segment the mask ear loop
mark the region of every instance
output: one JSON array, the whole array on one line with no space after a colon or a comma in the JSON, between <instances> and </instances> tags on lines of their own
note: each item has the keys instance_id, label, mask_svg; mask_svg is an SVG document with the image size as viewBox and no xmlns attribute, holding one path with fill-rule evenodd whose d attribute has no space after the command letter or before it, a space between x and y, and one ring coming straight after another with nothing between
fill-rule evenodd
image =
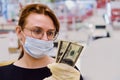
<instances>
[{"instance_id":1,"label":"mask ear loop","mask_svg":"<svg viewBox=\"0 0 120 80\"><path fill-rule=\"evenodd\" d=\"M19 55L18 60L22 58L24 54L24 48L23 47L24 45L21 38L19 40L20 52L20 57ZM23 32L22 33L25 38L25 35L22 30L19 32Z\"/></svg>"},{"instance_id":2,"label":"mask ear loop","mask_svg":"<svg viewBox=\"0 0 120 80\"><path fill-rule=\"evenodd\" d=\"M19 54L18 60L22 58L24 54L24 48L23 47L24 45L22 41L22 40L21 36L18 40L19 46L19 50L20 56ZM22 30L20 26L19 25L20 29L20 34L22 31L22 33L25 38L25 35Z\"/></svg>"},{"instance_id":3,"label":"mask ear loop","mask_svg":"<svg viewBox=\"0 0 120 80\"><path fill-rule=\"evenodd\" d=\"M24 45L21 38L19 39L21 44ZM24 37L26 37L22 30L20 32L22 33Z\"/></svg>"},{"instance_id":4,"label":"mask ear loop","mask_svg":"<svg viewBox=\"0 0 120 80\"><path fill-rule=\"evenodd\" d=\"M20 54L18 58L18 60L22 58L24 54L23 47L23 43L21 38L19 39L18 40L19 48L19 52Z\"/></svg>"}]
</instances>

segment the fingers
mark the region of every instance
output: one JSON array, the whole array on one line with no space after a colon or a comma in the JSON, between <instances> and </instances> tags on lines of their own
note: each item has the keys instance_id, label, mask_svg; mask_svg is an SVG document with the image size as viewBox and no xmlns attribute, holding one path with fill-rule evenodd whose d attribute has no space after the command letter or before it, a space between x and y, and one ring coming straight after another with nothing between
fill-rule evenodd
<instances>
[{"instance_id":1,"label":"fingers","mask_svg":"<svg viewBox=\"0 0 120 80\"><path fill-rule=\"evenodd\" d=\"M42 80L58 80L56 79L55 78L51 76Z\"/></svg>"},{"instance_id":2,"label":"fingers","mask_svg":"<svg viewBox=\"0 0 120 80\"><path fill-rule=\"evenodd\" d=\"M63 63L51 63L53 64L49 64L48 67L49 68L52 70L57 71L55 70L60 71L67 72L65 71L72 73L79 73L77 74L81 73L73 67Z\"/></svg>"},{"instance_id":3,"label":"fingers","mask_svg":"<svg viewBox=\"0 0 120 80\"><path fill-rule=\"evenodd\" d=\"M57 80L79 80L80 78L80 72L73 67L63 63L51 63L53 64L49 64L48 67L51 71L52 72L52 76Z\"/></svg>"}]
</instances>

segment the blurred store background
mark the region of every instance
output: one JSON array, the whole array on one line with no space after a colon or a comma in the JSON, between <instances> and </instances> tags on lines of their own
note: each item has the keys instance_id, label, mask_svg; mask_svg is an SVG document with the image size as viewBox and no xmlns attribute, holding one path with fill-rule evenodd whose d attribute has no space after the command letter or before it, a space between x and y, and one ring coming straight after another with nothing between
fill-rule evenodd
<instances>
[{"instance_id":1,"label":"blurred store background","mask_svg":"<svg viewBox=\"0 0 120 80\"><path fill-rule=\"evenodd\" d=\"M120 57L120 50L118 49L120 42L118 42L120 38L120 0L0 0L0 62L8 61L17 59L19 55L19 50L18 41L17 37L15 33L15 28L17 24L17 22L19 18L19 10L25 5L31 3L40 3L47 4L50 8L54 10L60 22L61 26L59 35L56 41L55 40L55 44L60 40L65 40L70 41L77 42L84 46L84 49L80 56L79 61L78 59L77 65L81 71L81 72L83 76L84 80L120 80L120 69L115 69L119 67L120 67L119 61L118 57ZM106 70L103 66L103 65L108 67L107 72ZM57 54L50 54L54 56ZM91 49L90 50L91 47L95 47ZM112 75L108 76L106 76L110 74ZM97 54L99 55L95 55L95 53ZM103 76L102 71L104 74ZM54 51L57 52L57 50ZM100 59L100 61L97 60ZM107 63L109 63L109 67L108 64ZM113 70L114 74L112 72ZM102 74L102 77L100 75ZM86 55L88 54L89 56ZM98 72L96 71L99 70ZM114 79L112 78L115 77Z\"/></svg>"}]
</instances>

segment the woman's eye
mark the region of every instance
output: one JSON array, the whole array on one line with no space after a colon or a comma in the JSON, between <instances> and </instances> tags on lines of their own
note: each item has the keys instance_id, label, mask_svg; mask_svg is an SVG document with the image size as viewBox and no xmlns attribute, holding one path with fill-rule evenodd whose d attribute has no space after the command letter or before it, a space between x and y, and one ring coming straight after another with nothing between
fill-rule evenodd
<instances>
[{"instance_id":1,"label":"woman's eye","mask_svg":"<svg viewBox=\"0 0 120 80\"><path fill-rule=\"evenodd\" d=\"M53 36L54 36L54 32L48 32L48 34L46 35Z\"/></svg>"},{"instance_id":2,"label":"woman's eye","mask_svg":"<svg viewBox=\"0 0 120 80\"><path fill-rule=\"evenodd\" d=\"M36 34L41 34L42 32L43 31L39 29L35 29L32 31Z\"/></svg>"}]
</instances>

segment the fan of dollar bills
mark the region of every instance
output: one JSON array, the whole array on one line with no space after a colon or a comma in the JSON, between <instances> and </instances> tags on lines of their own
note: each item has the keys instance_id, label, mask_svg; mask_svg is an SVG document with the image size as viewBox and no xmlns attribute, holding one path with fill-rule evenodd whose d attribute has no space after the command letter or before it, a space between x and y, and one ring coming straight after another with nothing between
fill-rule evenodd
<instances>
[{"instance_id":1,"label":"fan of dollar bills","mask_svg":"<svg viewBox=\"0 0 120 80\"><path fill-rule=\"evenodd\" d=\"M61 41L63 40L59 41L58 46L58 51L56 57L56 63L65 63L71 66L75 66L75 64L77 60L79 57L79 56L83 49L83 46L79 44L73 42L65 41Z\"/></svg>"}]
</instances>

